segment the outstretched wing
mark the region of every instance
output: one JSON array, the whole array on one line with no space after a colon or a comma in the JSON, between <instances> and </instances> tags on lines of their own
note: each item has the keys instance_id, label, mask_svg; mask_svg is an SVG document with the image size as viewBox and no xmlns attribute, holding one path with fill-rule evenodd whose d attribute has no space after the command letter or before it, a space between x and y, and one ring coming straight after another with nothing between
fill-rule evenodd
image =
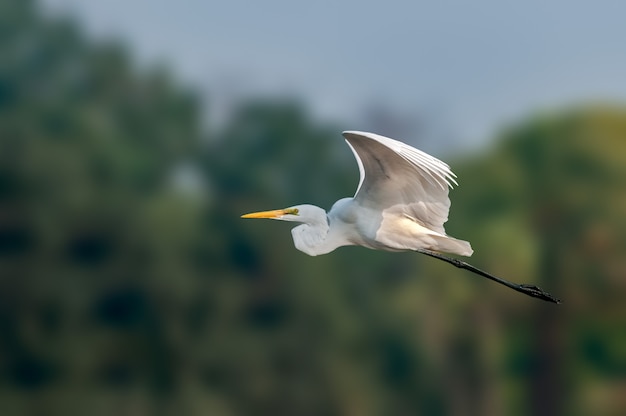
<instances>
[{"instance_id":1,"label":"outstretched wing","mask_svg":"<svg viewBox=\"0 0 626 416\"><path fill-rule=\"evenodd\" d=\"M450 204L448 189L456 184L455 177L447 164L417 149L398 141L372 133L346 130L343 134L355 156L360 169L360 181L354 198L359 204L382 212L391 210L435 232L445 235L443 224L447 221Z\"/></svg>"}]
</instances>

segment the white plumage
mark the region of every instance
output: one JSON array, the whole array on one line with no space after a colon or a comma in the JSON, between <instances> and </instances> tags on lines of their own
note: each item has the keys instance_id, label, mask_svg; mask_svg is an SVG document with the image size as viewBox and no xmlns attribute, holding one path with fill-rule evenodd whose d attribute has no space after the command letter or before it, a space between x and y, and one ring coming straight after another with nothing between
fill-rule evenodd
<instances>
[{"instance_id":1,"label":"white plumage","mask_svg":"<svg viewBox=\"0 0 626 416\"><path fill-rule=\"evenodd\" d=\"M320 208L310 205L299 205L285 209L249 214L245 218L270 218L303 223L292 231L295 247L310 255L324 254L344 245L360 245L374 249L394 251L425 249L468 256L473 253L469 242L455 239L446 235L443 225L447 220L450 203L448 196L449 187L456 183L454 175L447 164L421 151L399 141L372 133L346 130L343 134L354 154L360 170L360 180L354 197L338 200L328 213Z\"/></svg>"},{"instance_id":2,"label":"white plumage","mask_svg":"<svg viewBox=\"0 0 626 416\"><path fill-rule=\"evenodd\" d=\"M469 242L456 239L445 234L444 224L447 220L450 207L448 189L457 184L455 177L448 165L436 158L397 140L371 133L356 131L344 131L343 135L354 154L360 171L360 180L354 197L339 199L328 213L315 205L299 205L284 209L245 214L242 218L268 218L302 223L291 230L296 249L313 256L328 253L341 246L358 245L374 249L392 251L413 250L447 262L459 268L466 269L527 295L556 303L560 301L536 286L510 282L490 274L462 261L444 256L441 252L470 256L473 252Z\"/></svg>"}]
</instances>

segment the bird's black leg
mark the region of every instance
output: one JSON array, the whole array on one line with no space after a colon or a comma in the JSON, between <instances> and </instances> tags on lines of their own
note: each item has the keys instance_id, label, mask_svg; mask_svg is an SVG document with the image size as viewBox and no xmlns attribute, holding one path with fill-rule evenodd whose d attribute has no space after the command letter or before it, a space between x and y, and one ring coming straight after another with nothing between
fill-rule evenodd
<instances>
[{"instance_id":1,"label":"bird's black leg","mask_svg":"<svg viewBox=\"0 0 626 416\"><path fill-rule=\"evenodd\" d=\"M561 301L537 286L524 284L517 284L494 276L467 263L457 259L445 256L439 253L423 249L421 249L416 251L449 263L458 268L465 269L484 277L506 286L521 293L547 301L559 304Z\"/></svg>"}]
</instances>

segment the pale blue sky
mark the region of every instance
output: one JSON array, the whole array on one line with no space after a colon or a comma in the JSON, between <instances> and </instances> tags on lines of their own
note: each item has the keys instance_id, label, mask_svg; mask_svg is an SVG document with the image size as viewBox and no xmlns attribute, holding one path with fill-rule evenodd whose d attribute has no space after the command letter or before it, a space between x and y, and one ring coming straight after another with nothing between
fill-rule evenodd
<instances>
[{"instance_id":1,"label":"pale blue sky","mask_svg":"<svg viewBox=\"0 0 626 416\"><path fill-rule=\"evenodd\" d=\"M303 99L321 120L346 121L345 128L360 129L365 108L377 102L404 115L436 114L436 123L461 142L481 143L501 125L523 118L536 111L592 100L626 101L626 2L620 1L425 1L296 1L292 0L232 1L181 0L177 1L141 0L43 0L49 9L70 11L94 37L113 35L127 42L144 63L166 61L182 79L208 92L214 111L227 107L233 98L262 94L272 95L293 94Z\"/></svg>"}]
</instances>

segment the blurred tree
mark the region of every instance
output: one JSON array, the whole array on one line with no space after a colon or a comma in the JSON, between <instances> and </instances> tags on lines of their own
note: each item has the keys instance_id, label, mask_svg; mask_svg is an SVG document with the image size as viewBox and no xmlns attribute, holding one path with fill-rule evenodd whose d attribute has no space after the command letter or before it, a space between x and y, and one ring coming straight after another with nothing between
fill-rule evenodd
<instances>
[{"instance_id":1,"label":"blurred tree","mask_svg":"<svg viewBox=\"0 0 626 416\"><path fill-rule=\"evenodd\" d=\"M511 152L517 155L518 165L528 174L525 184L530 222L539 244L537 264L541 279L569 298L575 304L558 311L537 310L535 322L535 344L532 362L535 367L531 381L532 411L536 415L562 414L579 408L570 404L565 390L571 375L567 373L568 357L561 352L568 347L568 331L572 336L580 328L567 326L576 317L571 315L576 309L576 303L581 294L579 290L589 290L603 298L605 307L612 304L610 296L623 291L624 286L609 283L616 268L626 271L626 263L617 252L626 248L626 225L621 210L615 210L626 179L626 118L623 111L600 109L584 112L576 111L556 120L541 120L518 132L511 144ZM600 255L591 253L588 235L598 229L613 230L607 237L610 247ZM611 317L610 311L595 309L597 324L617 318L615 330L626 321L626 313ZM613 357L614 365L623 366L618 357ZM610 337L601 343L614 342Z\"/></svg>"},{"instance_id":2,"label":"blurred tree","mask_svg":"<svg viewBox=\"0 0 626 416\"><path fill-rule=\"evenodd\" d=\"M503 134L495 151L488 157L474 162L459 172L465 183L481 178L481 188L461 187L456 195L470 220L464 225L470 234L476 236L477 259L492 270L505 270L522 281L535 274L539 283L563 298L565 303L556 309L540 303L534 304L535 318L531 323L526 316L516 318L511 331L521 333L510 337L511 341L525 339L521 345L512 344L510 359L525 382L527 400L516 404L519 413L541 415L598 413L592 398L582 393L601 379L614 377L614 369L626 376L624 355L607 353L623 343L620 329L626 321L626 309L619 305L626 289L622 278L626 263L619 253L626 248L626 222L623 217L624 195L622 188L626 177L626 111L615 107L597 107L573 110L564 114L542 116ZM607 393L613 405L606 403L602 414L619 414L617 392ZM591 354L582 347L586 342L601 346ZM502 253L502 247L519 254L517 260ZM604 327L603 336L596 331L588 332L591 327ZM583 363L587 370L583 371L577 366ZM506 414L515 414L511 408Z\"/></svg>"},{"instance_id":3,"label":"blurred tree","mask_svg":"<svg viewBox=\"0 0 626 416\"><path fill-rule=\"evenodd\" d=\"M84 401L104 391L93 386L112 387L130 385L143 378L152 389L162 389L173 382L173 361L164 359L171 351L158 296L173 294L164 304L176 302L174 289L184 285L171 279L171 275L187 266L180 254L192 238L193 202L179 198L168 183L173 168L193 156L200 143L195 97L172 83L165 70L136 75L123 48L113 43L97 45L86 42L72 21L44 19L36 11L35 1L2 1L0 17L0 221L0 357L0 374L9 387L2 390L5 410L29 409L36 414L55 408L61 415L85 403L64 401L61 395L43 394L68 384L70 391L83 390ZM42 401L23 401L21 393L41 392ZM180 273L183 282L190 274Z\"/></svg>"}]
</instances>

